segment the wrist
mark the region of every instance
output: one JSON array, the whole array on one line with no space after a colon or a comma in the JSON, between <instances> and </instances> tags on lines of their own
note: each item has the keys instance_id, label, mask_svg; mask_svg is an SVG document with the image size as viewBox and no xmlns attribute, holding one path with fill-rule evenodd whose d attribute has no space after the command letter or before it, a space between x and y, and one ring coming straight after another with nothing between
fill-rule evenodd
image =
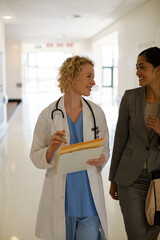
<instances>
[{"instance_id":1,"label":"wrist","mask_svg":"<svg viewBox=\"0 0 160 240\"><path fill-rule=\"evenodd\" d=\"M51 159L54 154L54 153L51 147L49 146L46 151L46 159L47 163L50 163Z\"/></svg>"}]
</instances>

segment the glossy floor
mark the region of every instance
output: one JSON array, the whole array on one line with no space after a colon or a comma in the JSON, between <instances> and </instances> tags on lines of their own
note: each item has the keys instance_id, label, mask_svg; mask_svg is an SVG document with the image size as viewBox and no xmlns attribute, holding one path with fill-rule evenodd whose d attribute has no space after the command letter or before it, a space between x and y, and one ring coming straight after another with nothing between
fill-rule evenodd
<instances>
[{"instance_id":1,"label":"glossy floor","mask_svg":"<svg viewBox=\"0 0 160 240\"><path fill-rule=\"evenodd\" d=\"M45 171L37 169L34 167L29 157L30 149L33 135L33 131L37 117L41 110L51 102L58 98L58 94L29 94L24 96L23 101L20 105L9 123L6 133L0 141L0 240L34 240L38 239L34 235L34 230L38 205L41 193L44 176ZM123 222L119 206L117 201L113 201L109 195L109 187L108 174L110 162L109 160L102 173L103 177L108 218L109 240L125 240L127 239L125 234ZM117 117L118 108L112 96L113 93L110 91L103 94L101 101L101 105L105 112L108 123L110 135L110 143L112 149L115 128Z\"/></svg>"}]
</instances>

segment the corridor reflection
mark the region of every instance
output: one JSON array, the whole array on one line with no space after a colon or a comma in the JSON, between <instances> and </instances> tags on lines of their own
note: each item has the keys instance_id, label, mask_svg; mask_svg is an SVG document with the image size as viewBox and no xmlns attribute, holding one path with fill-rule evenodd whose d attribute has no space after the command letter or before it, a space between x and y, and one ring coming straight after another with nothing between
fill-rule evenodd
<instances>
[{"instance_id":1,"label":"corridor reflection","mask_svg":"<svg viewBox=\"0 0 160 240\"><path fill-rule=\"evenodd\" d=\"M38 116L42 109L55 100L60 96L59 93L32 93L23 95L23 100L13 117L8 126L8 129L3 137L0 141L0 217L0 240L34 240L38 239L34 236L34 232L36 217L45 171L37 169L34 167L29 157L30 150L33 134L33 130ZM111 199L108 193L109 189L108 175L110 160L102 172L104 184L107 210L108 215L109 235L109 240L121 239L125 240L124 227L118 203ZM114 98L113 100L113 91L110 89L106 89L101 96L101 106L105 112L109 128L110 138L110 146L112 147L116 122L117 118L118 107ZM118 233L115 229L119 229Z\"/></svg>"}]
</instances>

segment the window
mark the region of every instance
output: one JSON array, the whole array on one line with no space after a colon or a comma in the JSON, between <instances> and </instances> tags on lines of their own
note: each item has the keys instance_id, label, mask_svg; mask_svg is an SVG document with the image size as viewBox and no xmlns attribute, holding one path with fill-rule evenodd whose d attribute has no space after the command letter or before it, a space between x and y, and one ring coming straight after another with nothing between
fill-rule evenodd
<instances>
[{"instance_id":1,"label":"window","mask_svg":"<svg viewBox=\"0 0 160 240\"><path fill-rule=\"evenodd\" d=\"M103 72L102 70L103 77L102 75L103 82L102 86L105 87L113 87L113 67L103 67Z\"/></svg>"},{"instance_id":2,"label":"window","mask_svg":"<svg viewBox=\"0 0 160 240\"><path fill-rule=\"evenodd\" d=\"M102 48L102 86L105 87L113 87L117 86L117 78L118 60L118 46L116 45L103 45Z\"/></svg>"},{"instance_id":3,"label":"window","mask_svg":"<svg viewBox=\"0 0 160 240\"><path fill-rule=\"evenodd\" d=\"M25 70L25 91L28 92L52 92L56 90L57 84L57 77L58 69L62 64L66 58L73 56L73 54L72 53L58 52L35 52L31 53L27 53L27 67Z\"/></svg>"}]
</instances>

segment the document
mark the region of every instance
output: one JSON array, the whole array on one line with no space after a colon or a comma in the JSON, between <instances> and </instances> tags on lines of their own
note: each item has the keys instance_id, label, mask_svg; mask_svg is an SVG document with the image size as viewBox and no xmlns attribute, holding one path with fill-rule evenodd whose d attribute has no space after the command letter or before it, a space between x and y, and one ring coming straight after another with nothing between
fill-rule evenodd
<instances>
[{"instance_id":1,"label":"document","mask_svg":"<svg viewBox=\"0 0 160 240\"><path fill-rule=\"evenodd\" d=\"M90 165L86 163L89 159L92 159L99 158L103 150L103 146L102 146L104 138L99 138L101 139L97 139L85 142L75 144L63 147L60 149L58 158L56 166L55 174L64 174L95 168L95 166Z\"/></svg>"}]
</instances>

